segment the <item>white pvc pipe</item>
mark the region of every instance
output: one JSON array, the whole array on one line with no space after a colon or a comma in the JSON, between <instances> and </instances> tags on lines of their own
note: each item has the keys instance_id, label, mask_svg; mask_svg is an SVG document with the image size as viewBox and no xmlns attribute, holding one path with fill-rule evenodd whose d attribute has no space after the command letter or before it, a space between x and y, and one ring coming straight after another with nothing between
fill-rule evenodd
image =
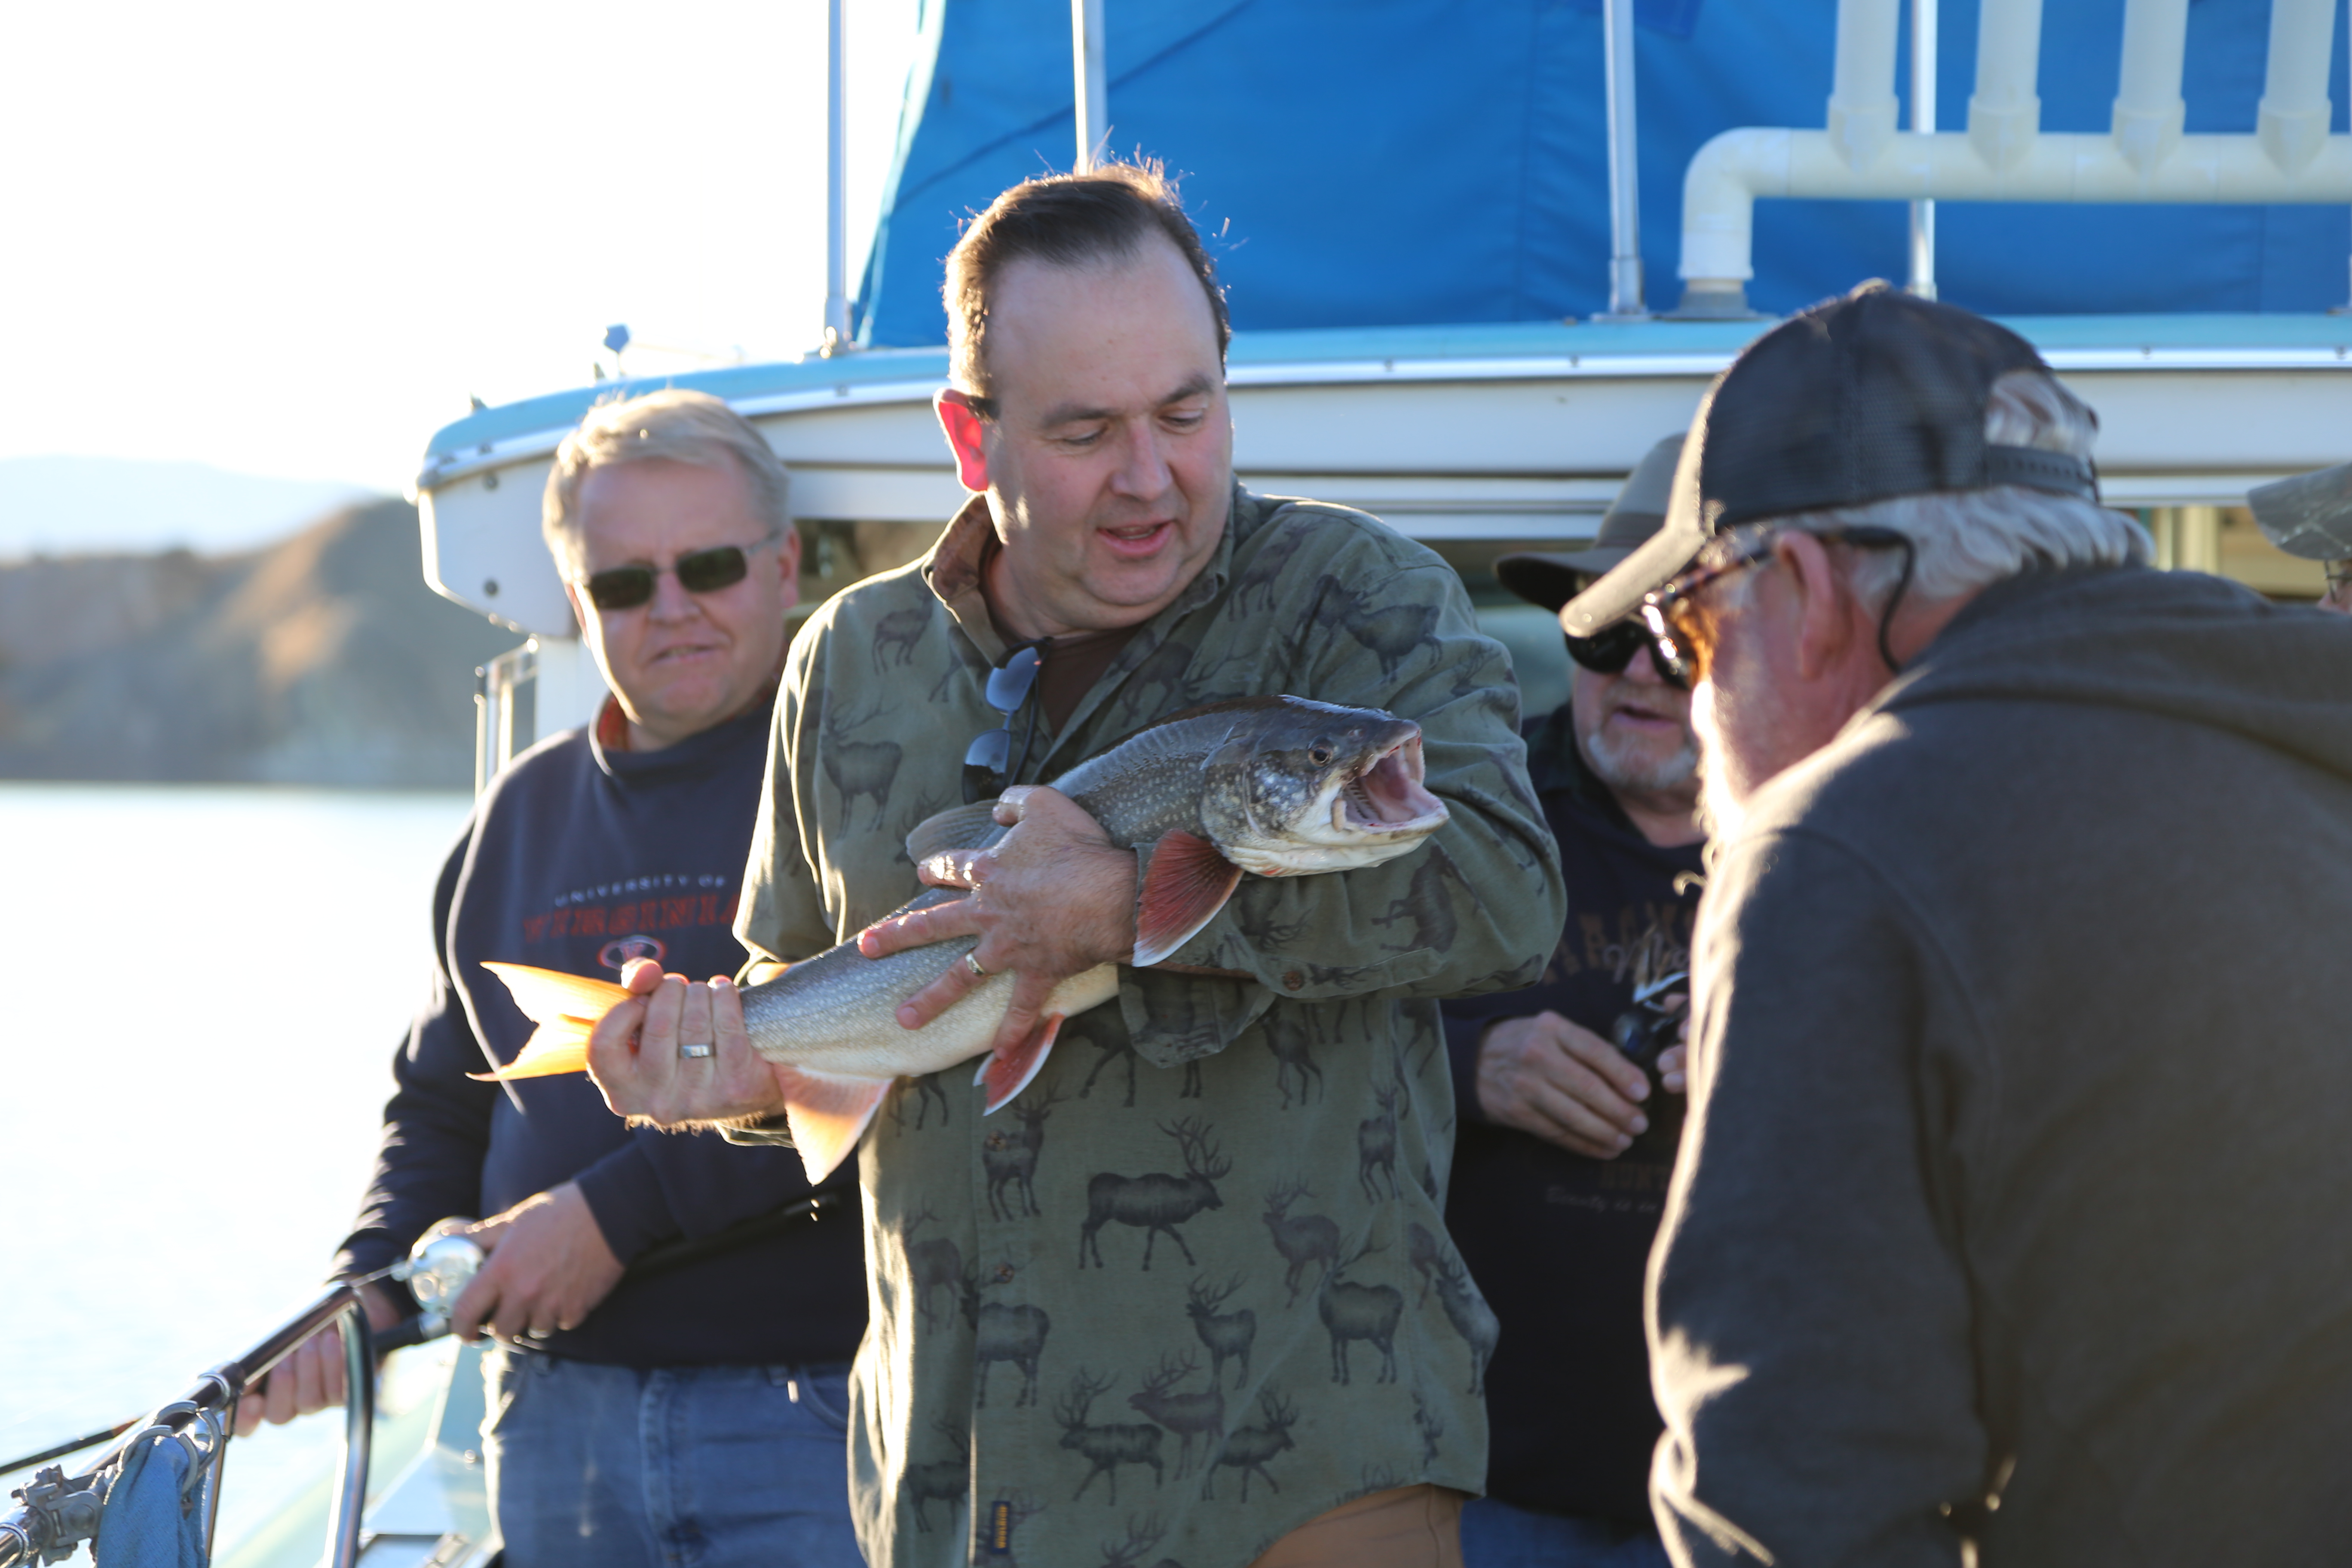
<instances>
[{"instance_id":1,"label":"white pvc pipe","mask_svg":"<svg viewBox=\"0 0 2352 1568\"><path fill-rule=\"evenodd\" d=\"M1859 169L1876 158L1895 133L1897 105L1894 86L1901 0L1841 0L1838 11L1832 89L1827 107L1828 133L1851 166Z\"/></svg>"},{"instance_id":2,"label":"white pvc pipe","mask_svg":"<svg viewBox=\"0 0 2352 1568\"><path fill-rule=\"evenodd\" d=\"M2269 154L2285 169L2294 170L2315 155L2326 138L2329 112L2327 88L2332 52L2335 0L2273 0L2265 91L2258 111L2258 135Z\"/></svg>"},{"instance_id":3,"label":"white pvc pipe","mask_svg":"<svg viewBox=\"0 0 2352 1568\"><path fill-rule=\"evenodd\" d=\"M1975 91L1969 108L1969 133L1985 162L1996 168L2005 167L2024 157L2037 133L2040 105L2037 93L2042 0L1983 0L1979 16L1978 68Z\"/></svg>"},{"instance_id":4,"label":"white pvc pipe","mask_svg":"<svg viewBox=\"0 0 2352 1568\"><path fill-rule=\"evenodd\" d=\"M1735 295L1751 276L1753 203L1759 197L2074 202L2352 204L2352 136L2331 136L2301 168L2284 169L2252 135L2185 135L2163 162L2146 172L2132 165L2107 134L2041 134L2006 168L1990 166L1968 135L1905 136L1865 170L1853 170L1826 132L1751 128L1723 132L1703 146L1686 172L1681 276L1694 293Z\"/></svg>"},{"instance_id":5,"label":"white pvc pipe","mask_svg":"<svg viewBox=\"0 0 2352 1568\"><path fill-rule=\"evenodd\" d=\"M2113 107L2112 132L2127 162L2143 170L2163 158L2181 134L2185 107L2180 92L2189 0L2127 0L2123 27L2118 93Z\"/></svg>"},{"instance_id":6,"label":"white pvc pipe","mask_svg":"<svg viewBox=\"0 0 2352 1568\"><path fill-rule=\"evenodd\" d=\"M1912 108L1911 129L1915 134L1933 134L1937 128L1937 0L1913 0L1913 45L1911 72ZM1909 211L1909 293L1928 300L1937 299L1936 261L1936 209L1933 200L1913 200Z\"/></svg>"},{"instance_id":7,"label":"white pvc pipe","mask_svg":"<svg viewBox=\"0 0 2352 1568\"><path fill-rule=\"evenodd\" d=\"M1080 174L1088 171L1108 140L1107 95L1104 58L1103 0L1071 0L1076 153L1073 169Z\"/></svg>"},{"instance_id":8,"label":"white pvc pipe","mask_svg":"<svg viewBox=\"0 0 2352 1568\"><path fill-rule=\"evenodd\" d=\"M842 0L828 0L827 223L826 240L827 292L824 310L824 351L828 354L847 349L850 342L850 324L845 286L846 226L845 188L845 125Z\"/></svg>"},{"instance_id":9,"label":"white pvc pipe","mask_svg":"<svg viewBox=\"0 0 2352 1568\"><path fill-rule=\"evenodd\" d=\"M1603 12L1606 108L1608 119L1612 247L1609 315L1627 319L1645 316L1639 225L1638 154L1633 0L1604 0Z\"/></svg>"}]
</instances>

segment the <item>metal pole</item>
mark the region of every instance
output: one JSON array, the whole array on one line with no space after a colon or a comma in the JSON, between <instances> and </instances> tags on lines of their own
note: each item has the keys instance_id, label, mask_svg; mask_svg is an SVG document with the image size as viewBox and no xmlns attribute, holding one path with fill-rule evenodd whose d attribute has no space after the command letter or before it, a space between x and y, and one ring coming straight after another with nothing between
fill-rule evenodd
<instances>
[{"instance_id":1,"label":"metal pole","mask_svg":"<svg viewBox=\"0 0 2352 1568\"><path fill-rule=\"evenodd\" d=\"M851 345L848 303L845 289L845 125L842 0L828 0L827 239L827 293L822 353L828 356L845 352Z\"/></svg>"},{"instance_id":2,"label":"metal pole","mask_svg":"<svg viewBox=\"0 0 2352 1568\"><path fill-rule=\"evenodd\" d=\"M1931 136L1937 129L1937 0L1913 0L1911 81L1913 133ZM1909 293L1931 300L1937 297L1936 272L1936 203L1930 198L1909 203Z\"/></svg>"},{"instance_id":3,"label":"metal pole","mask_svg":"<svg viewBox=\"0 0 2352 1568\"><path fill-rule=\"evenodd\" d=\"M1103 0L1071 0L1076 154L1073 170L1080 174L1089 171L1108 141L1107 98L1104 58Z\"/></svg>"},{"instance_id":4,"label":"metal pole","mask_svg":"<svg viewBox=\"0 0 2352 1568\"><path fill-rule=\"evenodd\" d=\"M375 1367L371 1326L367 1320L364 1300L356 1289L350 1288L350 1305L340 1324L346 1358L345 1443L338 1471L328 1559L331 1568L349 1568L357 1562L372 1446Z\"/></svg>"},{"instance_id":5,"label":"metal pole","mask_svg":"<svg viewBox=\"0 0 2352 1568\"><path fill-rule=\"evenodd\" d=\"M1603 12L1606 105L1608 119L1612 245L1609 319L1646 319L1640 245L1633 0L1604 0Z\"/></svg>"}]
</instances>

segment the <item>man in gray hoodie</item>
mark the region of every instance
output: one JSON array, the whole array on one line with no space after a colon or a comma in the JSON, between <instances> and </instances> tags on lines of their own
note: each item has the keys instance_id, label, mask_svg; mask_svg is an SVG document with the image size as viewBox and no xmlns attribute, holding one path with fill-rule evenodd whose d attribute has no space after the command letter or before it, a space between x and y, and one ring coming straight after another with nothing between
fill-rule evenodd
<instances>
[{"instance_id":1,"label":"man in gray hoodie","mask_svg":"<svg viewBox=\"0 0 2352 1568\"><path fill-rule=\"evenodd\" d=\"M2137 528L2099 506L2088 454L2096 422L2019 337L1979 318L1873 286L1801 314L1756 342L1716 384L1690 437L1661 534L1567 609L1572 634L1642 614L1665 661L1691 679L1718 857L1696 932L1690 1121L1649 1279L1654 1372L1666 1426L1653 1475L1653 1500L1676 1561L1852 1564L2021 1564L2315 1563L2343 1556L2342 1473L2352 1450L2352 1074L2336 976L2352 914L2352 625L2202 575L2147 571Z\"/></svg>"}]
</instances>

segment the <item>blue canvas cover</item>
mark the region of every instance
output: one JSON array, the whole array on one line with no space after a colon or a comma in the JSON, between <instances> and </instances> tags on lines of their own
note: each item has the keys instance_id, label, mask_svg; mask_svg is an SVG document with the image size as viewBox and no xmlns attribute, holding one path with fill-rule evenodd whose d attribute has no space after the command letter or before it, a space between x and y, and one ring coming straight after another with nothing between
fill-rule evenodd
<instances>
[{"instance_id":1,"label":"blue canvas cover","mask_svg":"<svg viewBox=\"0 0 2352 1568\"><path fill-rule=\"evenodd\" d=\"M1551 320L1605 309L1609 237L1600 0L1105 0L1111 151L1164 160L1218 258L1236 326L1244 330ZM2352 221L2344 206L2165 206L1944 203L1939 208L1938 274L1943 298L1987 313L2315 311L2346 302ZM940 265L963 220L1015 181L1071 163L1073 97L1068 0L923 0L922 43L903 112L897 159L858 300L860 337L877 346L941 342ZM1637 0L1643 242L1652 308L1675 302L1682 176L1694 152L1716 132L1743 125L1822 126L1832 68L1835 0ZM1784 313L1872 276L1904 276L1906 221L1903 204L1764 201L1758 204L1752 303ZM2251 132L2266 65L2269 0L2192 0L2184 87L2189 132ZM2105 132L2116 84L2123 0L2070 0L2045 7L2040 89L2045 131ZM1976 0L1943 0L1938 28L1939 128L1963 129L1975 66ZM2339 4L2331 84L2335 130L2345 130L2346 26Z\"/></svg>"}]
</instances>

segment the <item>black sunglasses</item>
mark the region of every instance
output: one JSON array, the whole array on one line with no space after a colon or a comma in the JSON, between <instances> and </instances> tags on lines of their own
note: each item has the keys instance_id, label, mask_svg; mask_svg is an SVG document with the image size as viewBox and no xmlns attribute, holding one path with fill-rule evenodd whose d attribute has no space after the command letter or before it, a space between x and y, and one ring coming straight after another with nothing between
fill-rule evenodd
<instances>
[{"instance_id":1,"label":"black sunglasses","mask_svg":"<svg viewBox=\"0 0 2352 1568\"><path fill-rule=\"evenodd\" d=\"M1050 638L1016 647L991 672L983 690L988 703L1005 717L1006 723L974 739L963 760L962 784L964 802L968 805L1000 796L1018 774L1035 733L1036 715L1033 709L1015 753L1011 723L1033 691Z\"/></svg>"},{"instance_id":2,"label":"black sunglasses","mask_svg":"<svg viewBox=\"0 0 2352 1568\"><path fill-rule=\"evenodd\" d=\"M1733 546L1717 560L1692 566L1644 597L1639 611L1659 669L1672 683L1686 687L1706 679L1714 646L1714 625L1699 607L1699 595L1713 583L1770 558L1782 531L1761 527L1752 537ZM1864 525L1819 531L1811 535L1821 542L1870 549L1895 548L1905 552L1900 575L1881 613L1877 628L1877 649L1891 672L1902 669L1889 646L1889 626L1910 584L1916 562L1916 547L1906 533L1882 527Z\"/></svg>"},{"instance_id":3,"label":"black sunglasses","mask_svg":"<svg viewBox=\"0 0 2352 1568\"><path fill-rule=\"evenodd\" d=\"M682 588L692 594L712 593L741 582L750 571L746 547L730 544L697 552L678 557L671 568L662 569L642 564L615 567L590 574L583 585L592 604L600 610L625 610L641 605L651 600L661 570L674 571Z\"/></svg>"},{"instance_id":4,"label":"black sunglasses","mask_svg":"<svg viewBox=\"0 0 2352 1568\"><path fill-rule=\"evenodd\" d=\"M1652 645L1651 634L1638 620L1622 620L1590 637L1566 636L1568 655L1580 666L1596 673L1613 676L1622 674L1643 647ZM1654 658L1662 679L1668 684L1679 687L1684 683Z\"/></svg>"}]
</instances>

